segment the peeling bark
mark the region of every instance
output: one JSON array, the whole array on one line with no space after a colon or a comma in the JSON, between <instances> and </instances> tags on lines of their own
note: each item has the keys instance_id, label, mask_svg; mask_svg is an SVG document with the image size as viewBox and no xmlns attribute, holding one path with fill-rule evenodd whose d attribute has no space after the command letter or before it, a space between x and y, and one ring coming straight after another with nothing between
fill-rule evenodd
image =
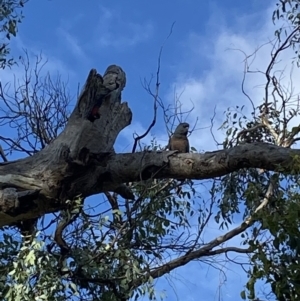
<instances>
[{"instance_id":1,"label":"peeling bark","mask_svg":"<svg viewBox=\"0 0 300 301\"><path fill-rule=\"evenodd\" d=\"M60 135L40 152L31 157L15 161L2 163L0 167L0 188L3 192L0 201L0 226L6 225L21 220L36 217L48 212L52 212L64 208L65 201L84 191L83 196L87 196L86 191L91 190L93 194L100 190L104 190L102 183L107 174L101 173L104 178L96 178L95 171L100 162L104 162L110 155L114 154L113 146L120 131L130 124L132 117L132 113L127 104L121 102L121 92L125 86L126 78L124 71L118 66L113 65L108 67L103 77L96 72L93 68L89 74L83 89L66 127ZM123 192L124 197L134 197L124 185L120 187L120 183L111 183L108 188L113 191ZM38 191L39 197L34 196L30 205L27 200L19 198L17 194L24 191ZM100 103L99 114L100 118L91 122L88 118L91 111Z\"/></svg>"},{"instance_id":2,"label":"peeling bark","mask_svg":"<svg viewBox=\"0 0 300 301\"><path fill-rule=\"evenodd\" d=\"M247 168L251 167L290 172L293 168L293 157L300 154L300 150L282 148L267 143L257 143L245 144L229 149L201 154L179 154L175 152L146 152L130 154L115 154L113 146L118 135L131 122L132 114L126 102L121 104L121 94L126 82L125 74L119 66L111 65L102 78L94 69L90 71L85 85L65 129L59 136L40 152L31 157L15 161L0 163L0 226L8 225L26 219L36 218L46 213L56 211L64 208L67 199L71 199L79 195L86 197L106 191L114 191L120 194L125 198L134 198L131 192L123 183L151 178L173 178L206 179L224 175L242 168ZM100 103L98 119L89 119L89 113Z\"/></svg>"},{"instance_id":3,"label":"peeling bark","mask_svg":"<svg viewBox=\"0 0 300 301\"><path fill-rule=\"evenodd\" d=\"M145 152L133 154L118 154L111 157L108 161L107 167L107 172L112 171L111 177L116 181L124 182L127 181L136 181L142 179L144 180L150 177L159 178L170 178L203 179L207 179L225 175L243 168L259 168L269 170L292 172L295 167L293 162L295 157L300 155L300 150L280 147L272 144L255 142L251 143L242 144L233 148L199 154L178 154L175 152ZM118 176L113 178L113 173Z\"/></svg>"}]
</instances>

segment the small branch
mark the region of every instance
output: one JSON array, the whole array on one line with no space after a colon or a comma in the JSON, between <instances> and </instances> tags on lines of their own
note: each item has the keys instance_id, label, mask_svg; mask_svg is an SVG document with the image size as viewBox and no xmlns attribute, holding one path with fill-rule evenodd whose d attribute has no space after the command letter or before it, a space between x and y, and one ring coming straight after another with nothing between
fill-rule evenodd
<instances>
[{"instance_id":1,"label":"small branch","mask_svg":"<svg viewBox=\"0 0 300 301\"><path fill-rule=\"evenodd\" d=\"M291 39L298 30L299 32L300 27L298 26L291 32L282 44L275 52L272 56L272 58L267 68L265 75L267 79L267 82L265 88L265 110L267 110L269 86L272 78L271 79L270 73L275 63L276 58L278 57L279 53L288 47L289 47L288 42L289 44ZM265 113L267 113L266 111Z\"/></svg>"},{"instance_id":2,"label":"small branch","mask_svg":"<svg viewBox=\"0 0 300 301\"><path fill-rule=\"evenodd\" d=\"M161 58L164 46L164 45L171 35L175 22L173 22L170 32L162 46L161 46L158 58L158 63L157 67L156 76L155 92L154 94L152 93L150 87L150 83L146 86L144 85L145 90L149 92L150 94L154 99L154 105L153 109L154 115L151 123L148 127L144 134L141 135L134 138L134 144L132 150L133 154L136 150L137 145L140 140L147 136L150 131L154 126L156 124L157 112L157 106L159 95L160 79L159 81L161 62Z\"/></svg>"},{"instance_id":3,"label":"small branch","mask_svg":"<svg viewBox=\"0 0 300 301\"><path fill-rule=\"evenodd\" d=\"M175 269L188 263L193 260L199 259L205 256L205 257L229 252L248 253L252 252L251 248L245 249L238 248L234 247L228 247L215 250L212 249L220 245L234 237L243 232L252 225L254 221L252 215L244 220L239 226L231 230L225 234L218 237L214 239L196 251L188 252L184 255L168 262L159 267L152 270L149 273L153 279L159 278L165 274L170 272ZM254 211L257 212L263 208L266 204L266 199L269 199L273 191L273 187L271 183L264 199L262 200L260 206ZM140 285L140 281L135 281L134 286L136 287Z\"/></svg>"},{"instance_id":4,"label":"small branch","mask_svg":"<svg viewBox=\"0 0 300 301\"><path fill-rule=\"evenodd\" d=\"M4 162L8 162L7 158L5 154L1 145L0 146L0 154Z\"/></svg>"},{"instance_id":5,"label":"small branch","mask_svg":"<svg viewBox=\"0 0 300 301\"><path fill-rule=\"evenodd\" d=\"M234 247L225 247L227 248L223 248L216 250L210 251L208 256L211 256L226 253L230 252L234 252L244 254L248 254L252 252L253 252L253 248L249 247L250 248L245 249Z\"/></svg>"},{"instance_id":6,"label":"small branch","mask_svg":"<svg viewBox=\"0 0 300 301\"><path fill-rule=\"evenodd\" d=\"M271 179L269 183L267 191L264 198L263 199L260 204L255 210L254 213L256 213L260 211L262 209L268 204L269 200L273 194L274 192L274 187L275 187L274 183L274 179Z\"/></svg>"},{"instance_id":7,"label":"small branch","mask_svg":"<svg viewBox=\"0 0 300 301\"><path fill-rule=\"evenodd\" d=\"M269 122L266 115L263 114L261 117L262 124L267 128L273 137L276 142L277 146L278 145L280 141L279 140L279 136L275 131L274 129Z\"/></svg>"}]
</instances>

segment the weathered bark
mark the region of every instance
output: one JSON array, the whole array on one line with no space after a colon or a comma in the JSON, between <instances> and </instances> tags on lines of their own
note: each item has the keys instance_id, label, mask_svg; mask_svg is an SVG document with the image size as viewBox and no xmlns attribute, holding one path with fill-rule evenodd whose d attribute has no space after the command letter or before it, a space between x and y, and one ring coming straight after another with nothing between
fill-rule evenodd
<instances>
[{"instance_id":1,"label":"weathered bark","mask_svg":"<svg viewBox=\"0 0 300 301\"><path fill-rule=\"evenodd\" d=\"M207 179L222 176L238 170L242 168L259 168L268 170L292 172L295 167L293 163L295 156L300 156L300 150L294 149L289 149L266 143L252 143L250 144L244 144L228 149L211 152L207 152L203 154L176 154L176 152L145 152L133 154L118 154L114 155L108 160L106 168L107 172L112 171L111 176L115 182L137 181L140 179L148 179L149 177L158 178L168 178ZM113 174L118 175L113 178Z\"/></svg>"},{"instance_id":2,"label":"weathered bark","mask_svg":"<svg viewBox=\"0 0 300 301\"><path fill-rule=\"evenodd\" d=\"M132 114L126 103L121 103L121 94L126 82L125 74L121 68L115 65L108 67L103 78L94 70L90 71L86 83L65 129L56 139L41 151L33 156L20 160L4 163L0 167L0 189L4 190L0 197L0 226L12 223L16 221L40 216L47 212L51 212L63 208L66 200L80 194L87 196L86 192L89 190L95 193L99 190L103 191L103 178L97 178L94 173L97 168L96 162L103 162L108 155L114 153L113 146L120 131L131 123ZM92 122L88 120L89 115L95 105L101 103L100 118ZM107 188L114 191L121 191L127 196L133 196L126 188L114 183L110 183ZM33 196L30 200L18 197L20 193L26 191Z\"/></svg>"},{"instance_id":3,"label":"weathered bark","mask_svg":"<svg viewBox=\"0 0 300 301\"><path fill-rule=\"evenodd\" d=\"M201 154L178 154L174 152L146 152L131 154L115 154L113 148L116 139L121 130L131 123L132 114L126 103L121 103L121 92L125 85L125 74L120 67L110 66L102 78L95 70L91 71L73 112L65 129L56 140L34 156L19 160L0 164L0 226L11 224L21 220L38 217L48 212L53 212L64 208L66 199L71 199L79 195L86 197L106 191L115 191L127 198L133 198L132 194L123 183L152 177L157 178L176 178L205 179L224 175L242 168L252 167L270 170L279 170L291 171L293 157L300 154L300 150L285 149L269 144L260 143L244 144L231 149L223 150ZM101 104L100 111L100 118L92 122L88 118L89 113L99 99Z\"/></svg>"}]
</instances>

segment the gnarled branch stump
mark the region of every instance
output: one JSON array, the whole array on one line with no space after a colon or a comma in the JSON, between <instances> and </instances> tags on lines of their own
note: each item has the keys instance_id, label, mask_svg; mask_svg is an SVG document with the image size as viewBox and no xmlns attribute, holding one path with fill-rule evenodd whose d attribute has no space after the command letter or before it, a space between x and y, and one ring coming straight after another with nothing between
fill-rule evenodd
<instances>
[{"instance_id":1,"label":"gnarled branch stump","mask_svg":"<svg viewBox=\"0 0 300 301\"><path fill-rule=\"evenodd\" d=\"M103 181L110 182L103 173L95 172L103 162L109 158L114 152L113 146L120 131L130 124L132 117L132 113L127 104L121 102L121 92L125 86L126 76L123 70L115 64L108 67L103 77L94 69L91 70L66 127L62 133L50 144L34 156L0 165L0 187L2 191L0 195L0 226L21 220L34 217L63 208L66 200L80 194L86 196L103 191ZM123 193L125 197L134 197L128 189L120 187L120 183L110 183L106 189ZM99 106L99 118L91 121L88 116L97 105ZM24 198L24 192L28 197Z\"/></svg>"},{"instance_id":2,"label":"gnarled branch stump","mask_svg":"<svg viewBox=\"0 0 300 301\"><path fill-rule=\"evenodd\" d=\"M120 67L113 65L106 70L103 79L95 70L91 70L85 85L64 131L50 144L34 156L19 160L0 164L0 226L12 224L22 220L33 219L46 213L60 210L65 208L66 200L71 199L79 195L86 197L106 191L115 191L125 198L133 198L132 192L122 183L133 181L138 181L152 177L157 178L175 178L206 179L224 175L242 168L259 168L289 172L297 172L293 163L294 157L300 156L300 150L288 149L265 143L257 143L245 144L228 149L200 154L178 154L174 152L145 152L130 154L115 154L113 146L120 131L130 124L132 118L132 114L126 103L121 103L121 92L125 85L125 74Z\"/></svg>"}]
</instances>

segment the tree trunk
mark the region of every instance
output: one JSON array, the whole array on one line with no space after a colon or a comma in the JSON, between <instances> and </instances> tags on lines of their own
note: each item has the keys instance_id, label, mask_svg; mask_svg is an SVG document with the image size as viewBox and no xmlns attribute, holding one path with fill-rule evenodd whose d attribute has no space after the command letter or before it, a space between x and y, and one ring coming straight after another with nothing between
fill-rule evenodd
<instances>
[{"instance_id":1,"label":"tree trunk","mask_svg":"<svg viewBox=\"0 0 300 301\"><path fill-rule=\"evenodd\" d=\"M124 183L152 177L157 178L176 178L205 179L224 175L239 169L251 167L291 172L293 168L293 158L300 155L300 150L287 149L264 143L257 143L245 144L229 149L201 154L178 154L174 152L146 152L130 154L115 154L113 146L120 131L130 124L132 117L132 113L126 103L121 103L121 94L126 82L125 74L120 67L113 65L107 68L103 78L94 69L90 71L86 83L65 129L59 136L40 152L24 159L0 164L0 226L8 225L23 220L35 218L47 213L56 211L64 208L66 201L79 195L86 197L106 191L115 191L125 198L135 198L131 192ZM99 119L91 118L91 113L99 105Z\"/></svg>"}]
</instances>

